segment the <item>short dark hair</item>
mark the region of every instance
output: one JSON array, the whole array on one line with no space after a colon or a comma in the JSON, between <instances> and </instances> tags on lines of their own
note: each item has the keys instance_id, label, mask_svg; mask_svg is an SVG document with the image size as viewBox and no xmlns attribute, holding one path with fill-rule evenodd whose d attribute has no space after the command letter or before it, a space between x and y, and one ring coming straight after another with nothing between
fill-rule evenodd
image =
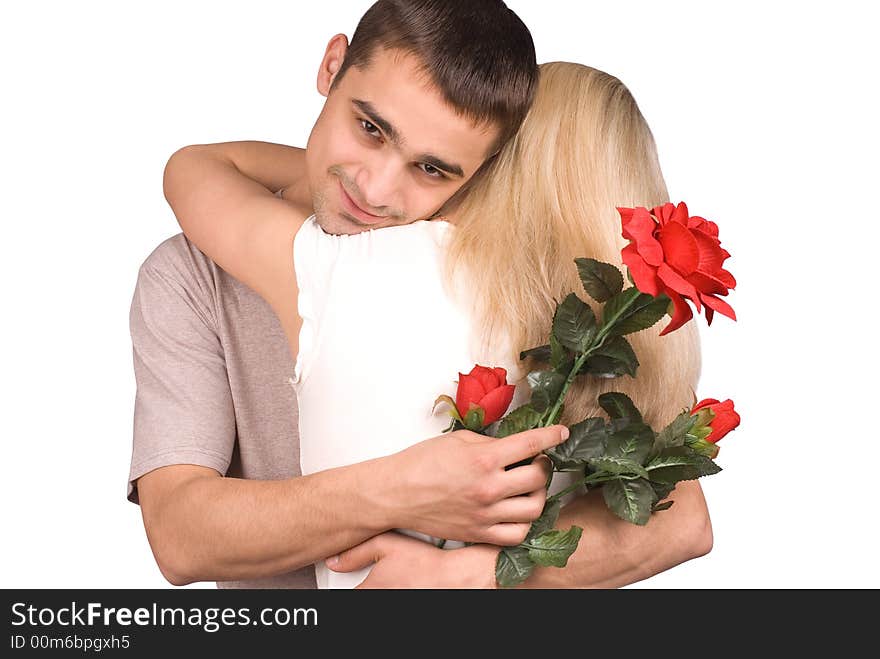
<instances>
[{"instance_id":1,"label":"short dark hair","mask_svg":"<svg viewBox=\"0 0 880 659\"><path fill-rule=\"evenodd\" d=\"M377 48L400 51L414 55L447 102L453 107L479 124L496 124L500 132L494 151L498 150L516 134L532 103L536 92L539 72L531 34L519 17L500 0L378 0L369 8L358 24L343 62L333 82L335 87L350 67L367 68Z\"/></svg>"}]
</instances>

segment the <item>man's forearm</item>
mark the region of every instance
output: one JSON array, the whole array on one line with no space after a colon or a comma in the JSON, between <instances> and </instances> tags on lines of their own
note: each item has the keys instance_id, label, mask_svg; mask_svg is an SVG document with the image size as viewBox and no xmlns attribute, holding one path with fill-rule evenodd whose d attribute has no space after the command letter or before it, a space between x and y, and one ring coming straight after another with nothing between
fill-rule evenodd
<instances>
[{"instance_id":1,"label":"man's forearm","mask_svg":"<svg viewBox=\"0 0 880 659\"><path fill-rule=\"evenodd\" d=\"M170 582L182 586L197 581L219 581L252 579L273 576L297 569L344 550L392 527L395 521L384 492L380 488L385 479L376 476L383 471L385 462L380 459L287 480L264 481L217 477L199 477L183 483L169 493L168 503L157 510L157 535L162 541L153 543L159 565Z\"/></svg>"},{"instance_id":2,"label":"man's forearm","mask_svg":"<svg viewBox=\"0 0 880 659\"><path fill-rule=\"evenodd\" d=\"M669 510L653 513L647 525L639 526L620 519L607 508L600 489L574 499L562 509L555 528L567 529L573 525L583 527L583 533L577 549L569 559L565 568L538 567L520 588L617 588L645 579L710 551L712 544L712 531L708 512L701 488L697 481L684 481L677 484L669 498L676 502Z\"/></svg>"}]
</instances>

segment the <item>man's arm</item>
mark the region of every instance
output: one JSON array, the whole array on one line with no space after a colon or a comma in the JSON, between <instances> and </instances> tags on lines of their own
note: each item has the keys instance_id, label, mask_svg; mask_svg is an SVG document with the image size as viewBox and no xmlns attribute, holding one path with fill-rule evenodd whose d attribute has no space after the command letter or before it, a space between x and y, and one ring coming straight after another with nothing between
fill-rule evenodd
<instances>
[{"instance_id":1,"label":"man's arm","mask_svg":"<svg viewBox=\"0 0 880 659\"><path fill-rule=\"evenodd\" d=\"M564 568L537 567L519 588L530 589L615 588L642 580L709 552L712 546L711 525L700 485L695 481L679 482L670 498L676 502L670 509L653 514L646 526L639 526L620 519L608 509L599 490L575 498L563 508L555 528L565 530L576 524L584 529L579 545ZM489 544L479 544L455 550L441 550L427 543L394 533L384 533L350 549L328 561L328 566L337 571L350 572L376 563L360 588L495 588L495 563L501 547Z\"/></svg>"},{"instance_id":2,"label":"man's arm","mask_svg":"<svg viewBox=\"0 0 880 659\"><path fill-rule=\"evenodd\" d=\"M210 468L194 465L169 465L147 473L137 481L144 526L156 561L163 575L171 584L179 586L199 581L234 581L267 577L293 571L390 528L383 499L374 480L380 466L376 461L291 479L272 481L227 478Z\"/></svg>"},{"instance_id":3,"label":"man's arm","mask_svg":"<svg viewBox=\"0 0 880 659\"><path fill-rule=\"evenodd\" d=\"M641 581L689 560L707 554L712 549L713 535L707 507L699 481L684 481L677 484L669 498L675 502L670 509L652 514L645 527L621 519L608 509L600 490L595 490L574 499L562 509L555 528L568 529L574 524L584 529L577 549L569 559L565 568L538 567L520 588L615 588Z\"/></svg>"},{"instance_id":4,"label":"man's arm","mask_svg":"<svg viewBox=\"0 0 880 659\"><path fill-rule=\"evenodd\" d=\"M531 521L540 515L545 499L546 468L532 464L508 470L503 468L562 442L566 436L558 425L494 440L468 431L457 431L426 440L391 456L282 481L261 481L226 478L210 468L192 465L168 465L145 474L138 481L144 523L153 553L164 576L174 585L211 580L220 581L248 579L279 575L337 553L391 528L410 528L430 534L475 541L514 544L524 539Z\"/></svg>"}]
</instances>

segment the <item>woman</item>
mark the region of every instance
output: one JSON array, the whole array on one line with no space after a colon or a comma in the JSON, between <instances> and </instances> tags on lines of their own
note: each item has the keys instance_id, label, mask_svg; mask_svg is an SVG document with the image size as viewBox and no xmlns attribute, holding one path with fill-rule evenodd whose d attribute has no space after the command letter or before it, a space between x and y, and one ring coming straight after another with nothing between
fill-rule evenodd
<instances>
[{"instance_id":1,"label":"woman","mask_svg":"<svg viewBox=\"0 0 880 659\"><path fill-rule=\"evenodd\" d=\"M623 245L616 206L655 206L669 201L651 133L630 93L616 78L579 64L553 63L542 65L537 98L518 135L506 146L457 208L439 221L424 221L354 235L328 236L310 217L297 226L293 249L296 283L290 296L256 286L280 316L296 317L296 323L286 327L296 365L293 381L299 400L301 461L304 474L388 454L406 447L415 437L437 435L449 421L441 411L431 412L433 401L441 394L454 395L456 374L477 363L504 367L518 386L514 406L529 396L523 378L531 365L519 363L518 352L546 342L557 300L582 287L573 260L583 255L622 266L620 250ZM637 403L647 422L659 428L692 403L700 366L698 335L693 323L659 340L657 326L629 337L641 364L638 379L582 380L569 392L561 422L566 426L600 413L596 397L605 390L625 391ZM319 587L351 587L363 580L367 571L339 574L317 565ZM210 257L222 265L225 256L213 241L201 245L182 220L183 231ZM271 263L254 263L250 281L270 281ZM568 475L556 474L550 491L566 487ZM260 232L260 217L241 218ZM279 251L278 259L290 258L289 252Z\"/></svg>"}]
</instances>

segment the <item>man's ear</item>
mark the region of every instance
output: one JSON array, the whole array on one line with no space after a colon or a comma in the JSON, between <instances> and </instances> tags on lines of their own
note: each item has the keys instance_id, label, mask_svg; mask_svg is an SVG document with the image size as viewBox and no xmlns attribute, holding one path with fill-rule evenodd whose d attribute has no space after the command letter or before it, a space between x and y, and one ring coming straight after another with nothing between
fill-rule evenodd
<instances>
[{"instance_id":1,"label":"man's ear","mask_svg":"<svg viewBox=\"0 0 880 659\"><path fill-rule=\"evenodd\" d=\"M317 80L317 89L321 95L327 97L333 82L342 64L348 48L348 40L345 34L337 34L329 41L319 69Z\"/></svg>"}]
</instances>

